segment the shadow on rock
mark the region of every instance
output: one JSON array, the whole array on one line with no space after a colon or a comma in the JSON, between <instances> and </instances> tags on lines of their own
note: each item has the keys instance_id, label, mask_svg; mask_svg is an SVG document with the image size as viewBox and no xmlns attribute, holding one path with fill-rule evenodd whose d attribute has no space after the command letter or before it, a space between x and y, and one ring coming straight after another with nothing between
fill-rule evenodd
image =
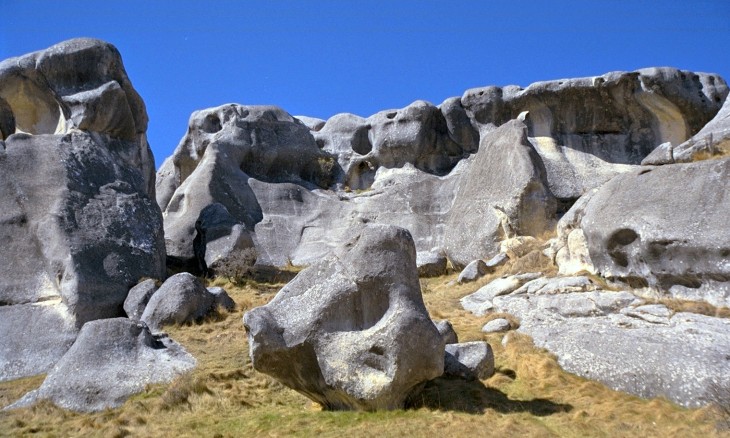
<instances>
[{"instance_id":1,"label":"shadow on rock","mask_svg":"<svg viewBox=\"0 0 730 438\"><path fill-rule=\"evenodd\" d=\"M536 416L546 416L563 412L569 412L573 409L572 405L556 403L549 400L540 398L529 400L512 400L504 393L496 389L486 387L480 380L468 381L460 378L446 377L440 377L428 382L422 391L410 401L409 407L415 409L424 407L430 409L457 411L473 414L483 414L488 408L501 413L511 413L526 412Z\"/></svg>"}]
</instances>

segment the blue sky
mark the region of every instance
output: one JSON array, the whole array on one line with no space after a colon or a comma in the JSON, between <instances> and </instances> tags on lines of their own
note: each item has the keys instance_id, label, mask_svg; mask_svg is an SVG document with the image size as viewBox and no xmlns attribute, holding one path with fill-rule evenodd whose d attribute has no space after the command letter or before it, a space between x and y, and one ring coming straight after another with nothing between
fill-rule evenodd
<instances>
[{"instance_id":1,"label":"blue sky","mask_svg":"<svg viewBox=\"0 0 730 438\"><path fill-rule=\"evenodd\" d=\"M185 132L191 111L231 102L246 104L276 104L293 114L327 118L342 111L366 116L381 110L402 107L419 98L438 104L450 96L459 96L468 88L490 85L527 84L540 80L596 75L615 70L630 70L651 66L672 66L684 69L717 73L730 80L730 1L486 1L173 1L39 1L1 0L2 22L0 29L0 59L39 50L66 39L82 36L99 38L113 43L120 51L132 82L145 101L150 118L148 136L158 165L169 156Z\"/></svg>"}]
</instances>

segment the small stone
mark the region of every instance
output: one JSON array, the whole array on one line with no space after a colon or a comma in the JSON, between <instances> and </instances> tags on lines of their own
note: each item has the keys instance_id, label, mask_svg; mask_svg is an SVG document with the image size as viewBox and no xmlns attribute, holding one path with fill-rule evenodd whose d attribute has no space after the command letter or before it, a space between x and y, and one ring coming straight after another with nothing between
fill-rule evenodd
<instances>
[{"instance_id":1,"label":"small stone","mask_svg":"<svg viewBox=\"0 0 730 438\"><path fill-rule=\"evenodd\" d=\"M510 330L511 326L510 322L506 319L502 318L498 318L493 320L492 320L487 323L483 326L481 331L485 333L491 333L504 332Z\"/></svg>"}]
</instances>

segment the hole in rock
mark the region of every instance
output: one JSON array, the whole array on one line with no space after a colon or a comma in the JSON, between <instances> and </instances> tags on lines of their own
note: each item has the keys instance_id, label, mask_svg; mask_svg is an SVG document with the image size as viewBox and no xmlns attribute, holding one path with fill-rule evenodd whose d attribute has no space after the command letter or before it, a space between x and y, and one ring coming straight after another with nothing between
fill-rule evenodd
<instances>
[{"instance_id":1,"label":"hole in rock","mask_svg":"<svg viewBox=\"0 0 730 438\"><path fill-rule=\"evenodd\" d=\"M49 90L39 86L29 79L20 77L12 77L4 80L0 87L0 95L9 105L15 118L16 130L31 134L52 134L56 132L62 119L62 115L58 103Z\"/></svg>"},{"instance_id":2,"label":"hole in rock","mask_svg":"<svg viewBox=\"0 0 730 438\"><path fill-rule=\"evenodd\" d=\"M556 215L559 220L562 216L568 212L579 198L575 197L571 197L569 198L556 198L557 204L556 211Z\"/></svg>"},{"instance_id":3,"label":"hole in rock","mask_svg":"<svg viewBox=\"0 0 730 438\"><path fill-rule=\"evenodd\" d=\"M398 112L389 112L391 113L387 113L386 116L389 119L394 119L396 117L397 113Z\"/></svg>"},{"instance_id":4,"label":"hole in rock","mask_svg":"<svg viewBox=\"0 0 730 438\"><path fill-rule=\"evenodd\" d=\"M220 119L214 114L208 114L205 118L201 128L205 132L210 133L214 133L220 131L222 127Z\"/></svg>"}]
</instances>

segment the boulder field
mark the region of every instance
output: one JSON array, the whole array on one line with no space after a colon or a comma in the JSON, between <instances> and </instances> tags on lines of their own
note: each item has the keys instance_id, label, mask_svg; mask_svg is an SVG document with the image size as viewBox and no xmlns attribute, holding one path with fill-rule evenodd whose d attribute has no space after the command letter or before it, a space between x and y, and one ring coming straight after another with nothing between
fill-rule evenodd
<instances>
[{"instance_id":1,"label":"boulder field","mask_svg":"<svg viewBox=\"0 0 730 438\"><path fill-rule=\"evenodd\" d=\"M494 371L493 349L484 342L461 342L448 321L432 322L424 306L418 277L463 270L458 283L475 281L511 261L529 257L555 267L549 272L522 272L490 282L461 300L464 309L480 317L498 311L515 318L493 320L485 332L509 334L516 327L553 353L566 370L643 397L663 396L688 407L704 405L710 385L730 385L729 319L671 310L669 302L695 301L730 308L730 233L725 221L730 212L730 106L726 82L717 75L664 67L515 86L473 88L436 106L424 100L366 117L340 113L327 120L291 115L277 106L227 104L192 113L186 134L158 170L145 136L148 122L144 102L132 86L117 49L101 40L73 39L38 52L0 62L0 267L0 381L47 373L46 382L10 408L46 399L73 410L90 411L117 406L147 383L168 381L195 366L195 359L164 334L164 325L199 320L220 305L231 310L236 305L221 288L207 288L195 275L241 276L253 270L296 266L305 268L267 304L244 315L253 366L330 409L399 409L432 378L487 379Z\"/></svg>"}]
</instances>

